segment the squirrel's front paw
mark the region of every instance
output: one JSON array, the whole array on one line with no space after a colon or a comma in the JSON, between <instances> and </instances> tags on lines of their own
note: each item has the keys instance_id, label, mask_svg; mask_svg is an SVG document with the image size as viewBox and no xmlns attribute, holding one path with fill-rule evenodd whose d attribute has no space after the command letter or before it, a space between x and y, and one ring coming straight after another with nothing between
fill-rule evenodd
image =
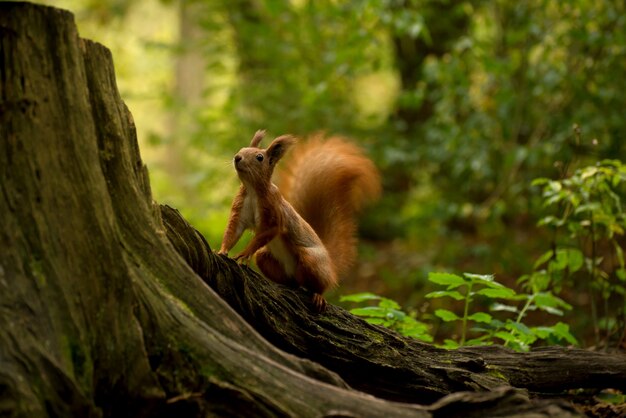
<instances>
[{"instance_id":1,"label":"squirrel's front paw","mask_svg":"<svg viewBox=\"0 0 626 418\"><path fill-rule=\"evenodd\" d=\"M234 258L238 263L242 264L249 265L250 261L251 255L250 255L243 252L239 254Z\"/></svg>"}]
</instances>

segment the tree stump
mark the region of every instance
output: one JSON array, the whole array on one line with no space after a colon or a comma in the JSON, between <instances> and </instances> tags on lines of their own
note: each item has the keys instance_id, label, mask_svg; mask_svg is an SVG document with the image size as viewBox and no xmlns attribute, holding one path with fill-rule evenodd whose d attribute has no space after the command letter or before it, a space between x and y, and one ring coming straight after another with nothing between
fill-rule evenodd
<instances>
[{"instance_id":1,"label":"tree stump","mask_svg":"<svg viewBox=\"0 0 626 418\"><path fill-rule=\"evenodd\" d=\"M0 415L17 417L64 416L102 417L291 416L295 417L350 416L422 417L437 416L579 416L579 412L567 401L553 399L553 394L576 388L626 387L626 357L557 347L518 354L497 346L445 351L369 324L332 305L323 315L311 314L309 294L301 290L281 287L226 258L213 254L204 239L173 209L153 203L147 170L140 158L132 116L118 94L111 54L104 46L79 38L71 13L59 9L18 2L0 2L0 392Z\"/></svg>"}]
</instances>

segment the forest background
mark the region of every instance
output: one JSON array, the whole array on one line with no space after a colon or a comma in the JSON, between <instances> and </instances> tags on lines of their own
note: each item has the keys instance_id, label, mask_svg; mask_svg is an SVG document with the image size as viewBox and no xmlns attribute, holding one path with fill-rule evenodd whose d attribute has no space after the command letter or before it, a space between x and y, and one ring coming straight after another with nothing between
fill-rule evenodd
<instances>
[{"instance_id":1,"label":"forest background","mask_svg":"<svg viewBox=\"0 0 626 418\"><path fill-rule=\"evenodd\" d=\"M143 158L148 166L155 201L175 207L206 237L212 248L218 248L238 182L230 158L262 127L275 136L288 132L303 137L319 131L348 136L365 148L382 172L384 195L361 219L360 265L329 298L337 304L341 295L366 291L389 298L385 313L395 320L406 311L408 317L422 321L437 343L464 334L468 317L478 335L498 327L493 317L468 316L469 294L474 309L511 314L509 332L527 332L524 323L539 332L548 315L558 315L581 346L623 346L626 309L623 229L626 221L621 205L625 194L626 169L621 163L626 154L626 3L607 0L460 1L456 0L50 0L38 1L74 12L81 36L100 42L112 50L121 94L135 118ZM471 292L470 275L461 298L453 294L455 279L434 272L493 274L498 282L517 292L513 295ZM458 317L446 317L443 308Z\"/></svg>"}]
</instances>

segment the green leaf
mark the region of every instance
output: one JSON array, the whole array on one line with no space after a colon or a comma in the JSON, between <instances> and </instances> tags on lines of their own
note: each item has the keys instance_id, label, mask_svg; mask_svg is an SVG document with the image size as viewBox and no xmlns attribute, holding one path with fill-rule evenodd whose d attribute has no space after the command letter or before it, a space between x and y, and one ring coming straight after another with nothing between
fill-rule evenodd
<instances>
[{"instance_id":1,"label":"green leaf","mask_svg":"<svg viewBox=\"0 0 626 418\"><path fill-rule=\"evenodd\" d=\"M543 326L539 327L533 327L532 330L538 338L544 340L548 338L549 338L549 336L553 334L553 330L552 327L548 327Z\"/></svg>"},{"instance_id":2,"label":"green leaf","mask_svg":"<svg viewBox=\"0 0 626 418\"><path fill-rule=\"evenodd\" d=\"M557 308L553 308L549 306L545 306L538 309L542 309L540 310L547 312L552 315L561 316L565 315L565 312Z\"/></svg>"},{"instance_id":3,"label":"green leaf","mask_svg":"<svg viewBox=\"0 0 626 418\"><path fill-rule=\"evenodd\" d=\"M532 289L534 293L545 290L550 286L551 282L551 278L545 270L540 270L533 273L529 278L528 283L525 287Z\"/></svg>"},{"instance_id":4,"label":"green leaf","mask_svg":"<svg viewBox=\"0 0 626 418\"><path fill-rule=\"evenodd\" d=\"M508 312L517 313L519 312L517 307L509 305L499 303L495 303L491 305L490 310L495 311L504 311Z\"/></svg>"},{"instance_id":5,"label":"green leaf","mask_svg":"<svg viewBox=\"0 0 626 418\"><path fill-rule=\"evenodd\" d=\"M546 207L558 203L567 197L567 193L563 192L559 192L559 193L554 194L545 200L543 205Z\"/></svg>"},{"instance_id":6,"label":"green leaf","mask_svg":"<svg viewBox=\"0 0 626 418\"><path fill-rule=\"evenodd\" d=\"M537 224L538 226L542 226L546 225L556 227L560 227L564 225L565 221L554 216L547 216L540 219Z\"/></svg>"},{"instance_id":7,"label":"green leaf","mask_svg":"<svg viewBox=\"0 0 626 418\"><path fill-rule=\"evenodd\" d=\"M456 300L462 300L466 297L459 292L454 290L449 290L451 291L439 291L431 292L425 295L426 298L433 298L450 297L455 299Z\"/></svg>"},{"instance_id":8,"label":"green leaf","mask_svg":"<svg viewBox=\"0 0 626 418\"><path fill-rule=\"evenodd\" d=\"M560 309L548 306L543 306L538 308L553 315L562 316L564 315L564 312L561 310Z\"/></svg>"},{"instance_id":9,"label":"green leaf","mask_svg":"<svg viewBox=\"0 0 626 418\"><path fill-rule=\"evenodd\" d=\"M431 343L434 341L433 337L427 333L425 333L417 331L416 332L410 331L406 331L408 332L401 332L401 334L410 337L426 342Z\"/></svg>"},{"instance_id":10,"label":"green leaf","mask_svg":"<svg viewBox=\"0 0 626 418\"><path fill-rule=\"evenodd\" d=\"M506 322L505 328L508 329L512 331L516 331L524 335L533 335L532 331L528 328L525 324L511 321L510 320Z\"/></svg>"},{"instance_id":11,"label":"green leaf","mask_svg":"<svg viewBox=\"0 0 626 418\"><path fill-rule=\"evenodd\" d=\"M482 282L493 283L495 279L493 275L484 275L469 273L464 273L463 276L473 281L478 281Z\"/></svg>"},{"instance_id":12,"label":"green leaf","mask_svg":"<svg viewBox=\"0 0 626 418\"><path fill-rule=\"evenodd\" d=\"M457 275L448 273L441 273L431 272L428 276L428 280L434 283L442 285L448 286L448 289L452 289L468 283L461 277Z\"/></svg>"},{"instance_id":13,"label":"green leaf","mask_svg":"<svg viewBox=\"0 0 626 418\"><path fill-rule=\"evenodd\" d=\"M450 349L455 349L460 347L459 343L453 340L449 339L445 339L444 341L443 348Z\"/></svg>"},{"instance_id":14,"label":"green leaf","mask_svg":"<svg viewBox=\"0 0 626 418\"><path fill-rule=\"evenodd\" d=\"M372 293L366 292L362 292L364 293L359 293L341 296L340 298L340 302L361 302L369 300L377 300L381 299L381 297Z\"/></svg>"},{"instance_id":15,"label":"green leaf","mask_svg":"<svg viewBox=\"0 0 626 418\"><path fill-rule=\"evenodd\" d=\"M556 296L549 292L540 292L535 294L533 303L540 309L548 311L546 308L562 308L567 310L571 310L572 306L567 303L560 298Z\"/></svg>"},{"instance_id":16,"label":"green leaf","mask_svg":"<svg viewBox=\"0 0 626 418\"><path fill-rule=\"evenodd\" d=\"M568 249L567 251L568 267L571 274L579 270L583 266L584 262L584 257L581 251L577 249Z\"/></svg>"},{"instance_id":17,"label":"green leaf","mask_svg":"<svg viewBox=\"0 0 626 418\"><path fill-rule=\"evenodd\" d=\"M516 296L516 292L512 289L504 287L502 288L489 288L481 289L475 293L486 296L490 298L511 299Z\"/></svg>"},{"instance_id":18,"label":"green leaf","mask_svg":"<svg viewBox=\"0 0 626 418\"><path fill-rule=\"evenodd\" d=\"M379 307L362 307L356 308L350 310L351 313L358 316L367 317L387 318L388 314L388 311Z\"/></svg>"},{"instance_id":19,"label":"green leaf","mask_svg":"<svg viewBox=\"0 0 626 418\"><path fill-rule=\"evenodd\" d=\"M545 185L547 186L546 189L547 189L554 192L558 192L562 190L562 185L560 182L556 181L550 181Z\"/></svg>"},{"instance_id":20,"label":"green leaf","mask_svg":"<svg viewBox=\"0 0 626 418\"><path fill-rule=\"evenodd\" d=\"M492 316L486 313L480 312L478 312L468 316L468 319L477 322L486 323L490 323L492 319Z\"/></svg>"},{"instance_id":21,"label":"green leaf","mask_svg":"<svg viewBox=\"0 0 626 418\"><path fill-rule=\"evenodd\" d=\"M427 325L412 318L407 316L406 318L395 327L400 334L411 337L416 338L428 342L432 342L433 340L432 336L429 333L428 327Z\"/></svg>"},{"instance_id":22,"label":"green leaf","mask_svg":"<svg viewBox=\"0 0 626 418\"><path fill-rule=\"evenodd\" d=\"M581 170L581 178L584 180L590 177L595 175L598 171L598 168L593 166L588 166L590 167L586 167Z\"/></svg>"},{"instance_id":23,"label":"green leaf","mask_svg":"<svg viewBox=\"0 0 626 418\"><path fill-rule=\"evenodd\" d=\"M499 331L495 333L494 332L494 336L503 340L505 343L510 342L517 341L517 338L509 332L503 331Z\"/></svg>"},{"instance_id":24,"label":"green leaf","mask_svg":"<svg viewBox=\"0 0 626 418\"><path fill-rule=\"evenodd\" d=\"M550 250L546 252L536 260L534 264L533 269L536 269L553 258L554 254L554 250Z\"/></svg>"},{"instance_id":25,"label":"green leaf","mask_svg":"<svg viewBox=\"0 0 626 418\"><path fill-rule=\"evenodd\" d=\"M398 310L401 309L400 305L396 302L390 299L386 298L381 298L380 302L379 303L379 307L383 308L392 309Z\"/></svg>"},{"instance_id":26,"label":"green leaf","mask_svg":"<svg viewBox=\"0 0 626 418\"><path fill-rule=\"evenodd\" d=\"M579 214L583 212L596 212L601 210L602 208L601 204L597 202L591 202L579 206L574 212L575 214Z\"/></svg>"},{"instance_id":27,"label":"green leaf","mask_svg":"<svg viewBox=\"0 0 626 418\"><path fill-rule=\"evenodd\" d=\"M406 313L400 310L383 308L384 309L385 309L387 313L386 317L389 319L393 319L399 321L403 321L409 318Z\"/></svg>"},{"instance_id":28,"label":"green leaf","mask_svg":"<svg viewBox=\"0 0 626 418\"><path fill-rule=\"evenodd\" d=\"M493 282L479 282L479 284L484 285L491 288L496 289L504 289L508 288L504 285L496 281L491 281Z\"/></svg>"},{"instance_id":29,"label":"green leaf","mask_svg":"<svg viewBox=\"0 0 626 418\"><path fill-rule=\"evenodd\" d=\"M568 342L573 345L578 345L576 338L570 333L569 329L569 325L559 322L553 326L554 334L562 339L566 340Z\"/></svg>"},{"instance_id":30,"label":"green leaf","mask_svg":"<svg viewBox=\"0 0 626 418\"><path fill-rule=\"evenodd\" d=\"M499 329L504 328L505 323L500 320L494 318L490 324L490 325L492 328L493 329Z\"/></svg>"},{"instance_id":31,"label":"green leaf","mask_svg":"<svg viewBox=\"0 0 626 418\"><path fill-rule=\"evenodd\" d=\"M577 249L559 249L554 260L550 262L550 268L554 271L559 271L569 269L570 273L573 273L579 270L583 265L584 261L584 257L581 251Z\"/></svg>"},{"instance_id":32,"label":"green leaf","mask_svg":"<svg viewBox=\"0 0 626 418\"><path fill-rule=\"evenodd\" d=\"M488 336L484 336L482 337L476 338L468 340L465 343L466 346L491 345L493 345L493 343L489 341L485 341Z\"/></svg>"},{"instance_id":33,"label":"green leaf","mask_svg":"<svg viewBox=\"0 0 626 418\"><path fill-rule=\"evenodd\" d=\"M455 314L455 313L445 309L438 309L435 311L435 315L440 318L444 321L448 322L456 320L460 320L461 318Z\"/></svg>"},{"instance_id":34,"label":"green leaf","mask_svg":"<svg viewBox=\"0 0 626 418\"><path fill-rule=\"evenodd\" d=\"M549 183L550 183L551 180L547 178L536 178L538 179L534 179L531 183L531 186L535 187L538 186L543 186Z\"/></svg>"}]
</instances>

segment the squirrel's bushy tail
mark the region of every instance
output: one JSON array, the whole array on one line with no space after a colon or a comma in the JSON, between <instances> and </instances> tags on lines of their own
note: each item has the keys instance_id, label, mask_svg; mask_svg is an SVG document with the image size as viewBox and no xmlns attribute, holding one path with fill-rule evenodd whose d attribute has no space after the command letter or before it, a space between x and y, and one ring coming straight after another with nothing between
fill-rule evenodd
<instances>
[{"instance_id":1,"label":"squirrel's bushy tail","mask_svg":"<svg viewBox=\"0 0 626 418\"><path fill-rule=\"evenodd\" d=\"M365 204L377 199L381 192L380 175L372 161L366 157L359 147L340 137L331 137L325 140L320 134L304 142L297 145L279 175L278 185L283 195L303 218L311 225L326 247L334 264L335 270L339 277L344 276L355 260L356 254L356 216Z\"/></svg>"}]
</instances>

